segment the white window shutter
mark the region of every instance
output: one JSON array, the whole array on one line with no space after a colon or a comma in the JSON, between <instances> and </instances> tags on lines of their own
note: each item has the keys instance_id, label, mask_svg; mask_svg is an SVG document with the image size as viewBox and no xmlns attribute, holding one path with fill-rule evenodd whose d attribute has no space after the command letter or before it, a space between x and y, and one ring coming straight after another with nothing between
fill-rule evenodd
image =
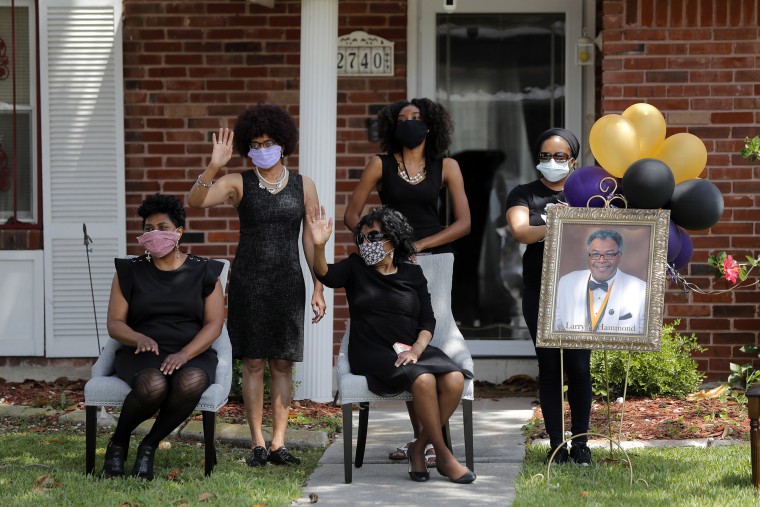
<instances>
[{"instance_id":1,"label":"white window shutter","mask_svg":"<svg viewBox=\"0 0 760 507\"><path fill-rule=\"evenodd\" d=\"M121 0L47 0L39 3L40 37L41 118L45 293L45 356L50 357L86 357L99 355L95 316L101 344L107 340L106 315L111 282L114 272L113 258L126 252L125 231L122 31ZM94 312L83 230L83 223L93 241L89 255L95 303Z\"/></svg>"}]
</instances>

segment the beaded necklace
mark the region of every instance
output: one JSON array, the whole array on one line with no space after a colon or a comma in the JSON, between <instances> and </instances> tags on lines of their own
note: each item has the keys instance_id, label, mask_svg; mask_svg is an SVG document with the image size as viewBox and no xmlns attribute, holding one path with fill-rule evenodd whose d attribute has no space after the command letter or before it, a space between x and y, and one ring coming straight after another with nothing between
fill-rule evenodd
<instances>
[{"instance_id":1,"label":"beaded necklace","mask_svg":"<svg viewBox=\"0 0 760 507\"><path fill-rule=\"evenodd\" d=\"M401 178L410 184L414 185L423 180L426 175L426 171L425 166L415 175L410 177L403 160L403 154L402 159L398 164L398 173Z\"/></svg>"},{"instance_id":2,"label":"beaded necklace","mask_svg":"<svg viewBox=\"0 0 760 507\"><path fill-rule=\"evenodd\" d=\"M258 167L255 167L255 171L259 179L258 184L260 188L266 190L270 193L273 194L280 189L287 175L287 170L285 166L283 166L282 172L278 179L274 182L271 182L265 179L260 173ZM271 187L265 186L264 183L271 185Z\"/></svg>"}]
</instances>

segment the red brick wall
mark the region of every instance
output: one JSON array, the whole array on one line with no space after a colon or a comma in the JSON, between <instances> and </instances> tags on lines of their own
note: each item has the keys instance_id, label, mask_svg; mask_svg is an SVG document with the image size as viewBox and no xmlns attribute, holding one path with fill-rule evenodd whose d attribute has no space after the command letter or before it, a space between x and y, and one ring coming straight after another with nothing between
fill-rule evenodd
<instances>
[{"instance_id":1,"label":"red brick wall","mask_svg":"<svg viewBox=\"0 0 760 507\"><path fill-rule=\"evenodd\" d=\"M691 132L705 143L708 153L707 165L701 176L716 184L724 196L725 210L720 222L709 230L689 232L694 244L694 254L685 276L702 288L725 289L724 282L715 280L712 269L705 263L709 254L724 250L739 258L760 253L760 210L760 163L751 164L738 155L744 138L760 134L760 40L759 17L760 3L755 0L603 0L603 37L602 114L619 113L635 102L650 102L665 115L669 135L680 132ZM746 343L758 343L757 315L760 292L755 288L716 295L685 293L673 287L666 294L666 320L682 319L678 329L685 333L694 332L707 350L698 359L701 370L707 373L709 380L726 380L730 362L749 362L752 358L738 350Z\"/></svg>"},{"instance_id":2,"label":"red brick wall","mask_svg":"<svg viewBox=\"0 0 760 507\"><path fill-rule=\"evenodd\" d=\"M209 132L224 126L232 127L239 112L260 101L284 106L298 121L301 5L299 0L276 0L273 10L244 1L231 2L227 0L188 2L145 0L124 0L124 43L127 233L129 253L141 253L135 239L141 226L135 209L147 194L159 191L184 196L209 159ZM379 144L367 141L367 122L381 106L406 96L406 1L339 1L339 35L361 29L395 42L395 77L345 77L338 80L336 208L330 211L336 218L336 260L346 257L352 240L341 222L346 202L368 158L379 151ZM233 258L237 241L238 222L236 211L228 205L207 210L188 209L188 233L202 233L197 243L187 244L186 248L197 255ZM335 295L335 341L340 342L349 311L342 290ZM287 159L288 168L298 169L298 151ZM228 166L240 170L246 165L238 156Z\"/></svg>"}]
</instances>

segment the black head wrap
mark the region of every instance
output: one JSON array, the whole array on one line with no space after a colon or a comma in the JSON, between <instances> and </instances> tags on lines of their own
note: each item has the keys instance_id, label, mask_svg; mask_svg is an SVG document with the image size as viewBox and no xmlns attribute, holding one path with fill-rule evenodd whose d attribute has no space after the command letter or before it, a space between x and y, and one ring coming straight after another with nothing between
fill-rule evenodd
<instances>
[{"instance_id":1,"label":"black head wrap","mask_svg":"<svg viewBox=\"0 0 760 507\"><path fill-rule=\"evenodd\" d=\"M574 134L568 130L561 128L553 128L545 131L537 137L535 148L535 153L538 154L544 141L553 136L559 136L568 142L571 152L572 158L577 159L580 151L580 143Z\"/></svg>"}]
</instances>

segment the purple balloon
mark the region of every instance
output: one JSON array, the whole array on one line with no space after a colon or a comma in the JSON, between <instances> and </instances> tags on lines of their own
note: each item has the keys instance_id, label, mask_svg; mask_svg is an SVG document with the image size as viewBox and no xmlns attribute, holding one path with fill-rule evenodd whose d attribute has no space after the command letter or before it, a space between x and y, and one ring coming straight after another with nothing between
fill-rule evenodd
<instances>
[{"instance_id":1,"label":"purple balloon","mask_svg":"<svg viewBox=\"0 0 760 507\"><path fill-rule=\"evenodd\" d=\"M680 270L686 267L691 259L693 252L693 243L687 231L681 230L681 247L677 255L673 261L672 264L676 270Z\"/></svg>"},{"instance_id":2,"label":"purple balloon","mask_svg":"<svg viewBox=\"0 0 760 507\"><path fill-rule=\"evenodd\" d=\"M677 257L682 245L682 236L683 232L671 219L669 223L668 246L667 251L667 262L672 264Z\"/></svg>"},{"instance_id":3,"label":"purple balloon","mask_svg":"<svg viewBox=\"0 0 760 507\"><path fill-rule=\"evenodd\" d=\"M604 207L605 201L614 195L619 188L620 182L599 166L585 166L577 169L570 174L567 179L564 186L565 197L569 205L575 207L590 207L599 208ZM604 199L598 197L588 200L594 196L602 196ZM611 178L603 182L603 178Z\"/></svg>"}]
</instances>

